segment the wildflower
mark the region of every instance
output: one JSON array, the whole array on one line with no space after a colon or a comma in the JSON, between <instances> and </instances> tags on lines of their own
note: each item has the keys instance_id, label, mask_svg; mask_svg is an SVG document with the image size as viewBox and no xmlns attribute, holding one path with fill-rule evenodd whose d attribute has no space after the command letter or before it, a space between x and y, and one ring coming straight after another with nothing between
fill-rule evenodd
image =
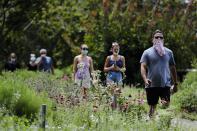
<instances>
[{"instance_id":1,"label":"wildflower","mask_svg":"<svg viewBox=\"0 0 197 131\"><path fill-rule=\"evenodd\" d=\"M93 112L97 112L98 111L98 107L99 106L95 105L93 107Z\"/></svg>"}]
</instances>

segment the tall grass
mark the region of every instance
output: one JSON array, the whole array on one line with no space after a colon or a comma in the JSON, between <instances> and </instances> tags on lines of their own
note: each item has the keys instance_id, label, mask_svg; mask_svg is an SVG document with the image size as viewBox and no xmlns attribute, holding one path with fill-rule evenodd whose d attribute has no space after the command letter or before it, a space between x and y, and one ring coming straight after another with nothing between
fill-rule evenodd
<instances>
[{"instance_id":1,"label":"tall grass","mask_svg":"<svg viewBox=\"0 0 197 131\"><path fill-rule=\"evenodd\" d=\"M9 73L9 72L2 74L4 75L0 77L0 106L6 108L9 112L9 114L11 114L19 116L26 116L27 118L31 118L31 117L35 118L36 117L38 112L41 105L41 104L46 103L49 105L51 105L51 103L47 97L45 97L44 93L41 93L39 94L31 88L29 88L27 84L23 81L29 77L35 77L35 74L30 72L29 73L21 71L18 72L14 73Z\"/></svg>"},{"instance_id":2,"label":"tall grass","mask_svg":"<svg viewBox=\"0 0 197 131\"><path fill-rule=\"evenodd\" d=\"M186 92L192 93L195 90L187 91L191 87L196 89L194 85L195 81L194 75L190 73L186 76L186 80L180 85L183 86L190 82L189 87L182 87L180 91L174 95L172 99L180 99L181 101L173 101L172 107L176 106L177 110L170 108L171 111L162 109L158 106L159 117L152 120L146 121L148 107L145 98L146 97L143 89L125 87L122 91L118 98L118 108L112 110L110 103L111 101L111 88L102 86L98 83L88 91L89 97L86 101L80 99L80 88L78 87L69 80L61 79L59 71L58 76L48 75L50 74L22 71L18 71L13 73L4 73L0 78L0 102L1 106L0 111L0 130L11 130L15 128L19 130L26 130L37 129L39 124L38 117L39 119L39 111L40 105L44 103L47 104L47 129L52 130L94 130L99 131L122 130L126 131L135 130L151 130L178 130L181 128L176 126L171 127L171 119L177 115L175 111L182 112L182 107L177 104L181 104L183 97L185 101L191 99L185 99L189 95L181 93ZM29 118L34 118L34 122L29 122ZM96 104L97 108L94 108Z\"/></svg>"}]
</instances>

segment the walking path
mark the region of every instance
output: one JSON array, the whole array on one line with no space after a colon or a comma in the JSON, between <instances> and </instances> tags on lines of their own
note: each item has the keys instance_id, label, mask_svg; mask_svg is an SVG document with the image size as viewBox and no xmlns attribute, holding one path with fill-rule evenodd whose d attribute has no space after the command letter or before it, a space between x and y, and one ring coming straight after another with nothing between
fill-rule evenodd
<instances>
[{"instance_id":1,"label":"walking path","mask_svg":"<svg viewBox=\"0 0 197 131\"><path fill-rule=\"evenodd\" d=\"M192 131L195 130L196 131L197 129L197 121L193 121L185 119L179 118L175 118L171 120L171 125L172 127L176 127L176 126L180 128L181 129L188 129L188 131Z\"/></svg>"}]
</instances>

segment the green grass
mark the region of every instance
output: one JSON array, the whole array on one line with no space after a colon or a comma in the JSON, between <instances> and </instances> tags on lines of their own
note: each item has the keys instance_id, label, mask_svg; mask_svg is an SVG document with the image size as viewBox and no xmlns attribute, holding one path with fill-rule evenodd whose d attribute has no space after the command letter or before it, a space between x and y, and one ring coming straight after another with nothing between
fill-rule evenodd
<instances>
[{"instance_id":1,"label":"green grass","mask_svg":"<svg viewBox=\"0 0 197 131\"><path fill-rule=\"evenodd\" d=\"M172 118L183 116L183 114L187 116L189 113L180 110L180 101L175 101L187 97L182 95L182 91L187 92L182 86L180 90L180 93L173 95L171 106L167 109L162 109L159 104L157 111L159 116L154 120L146 121L148 107L144 90L145 89L132 87L126 87L122 89L122 94L118 100L119 106L123 106L127 103L129 103L128 109L125 111L121 109L112 110L109 102L111 97L109 90L105 87L98 85L89 91L89 97L88 101L82 101L77 104L75 99L76 95L81 95L76 91L80 90L70 81L66 81L61 79L62 72L60 71L54 75L24 71L18 71L14 73L4 73L0 78L0 102L1 106L0 111L0 130L9 130L15 128L19 130L30 130L39 127L40 120L39 119L39 110L42 103L47 104L47 128L51 130L99 130L97 131L122 130L126 131L135 130L173 130L179 130L181 127L171 127L170 124ZM186 86L189 82L191 86L195 79L193 75L188 74L187 79L181 84ZM95 105L99 106L96 110L92 107ZM143 98L143 104L138 102ZM196 116L196 113L192 113L192 116ZM95 100L95 96L99 98ZM34 121L32 121L32 117L34 117Z\"/></svg>"}]
</instances>

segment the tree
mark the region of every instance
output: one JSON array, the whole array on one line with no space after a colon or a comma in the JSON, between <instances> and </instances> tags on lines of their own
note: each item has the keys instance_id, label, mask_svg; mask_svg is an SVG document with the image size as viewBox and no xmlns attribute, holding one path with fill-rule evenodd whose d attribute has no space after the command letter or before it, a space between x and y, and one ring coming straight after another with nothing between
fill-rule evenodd
<instances>
[{"instance_id":1,"label":"tree","mask_svg":"<svg viewBox=\"0 0 197 131\"><path fill-rule=\"evenodd\" d=\"M117 41L120 45L121 49L120 53L126 57L127 72L126 73L128 81L137 82L140 80L139 67L139 60L144 50L152 45L151 40L151 35L154 30L160 29L164 32L165 42L166 46L173 50L175 57L178 69L189 68L193 59L197 57L196 35L196 31L194 27L196 27L197 23L195 19L195 6L196 2L192 0L187 4L180 0L170 0L164 1L156 0L152 1L144 0L132 0L128 1L122 0L102 0L87 0L83 1L75 0L50 0L42 2L34 0L29 3L19 0L14 1L19 3L13 9L9 9L8 13L5 12L9 6L6 6L2 11L6 14L6 19L1 15L1 20L5 19L0 28L4 28L0 35L6 37L1 37L3 45L4 51L0 52L0 56L2 58L14 49L18 52L22 53L23 58L27 58L27 54L32 50L38 52L39 49L43 47L48 49L50 55L54 58L56 66L60 68L72 65L73 57L79 53L80 45L83 43L87 43L90 49L89 53L94 59L95 68L98 69L103 70L103 66L106 55L110 54L111 43Z\"/></svg>"}]
</instances>

